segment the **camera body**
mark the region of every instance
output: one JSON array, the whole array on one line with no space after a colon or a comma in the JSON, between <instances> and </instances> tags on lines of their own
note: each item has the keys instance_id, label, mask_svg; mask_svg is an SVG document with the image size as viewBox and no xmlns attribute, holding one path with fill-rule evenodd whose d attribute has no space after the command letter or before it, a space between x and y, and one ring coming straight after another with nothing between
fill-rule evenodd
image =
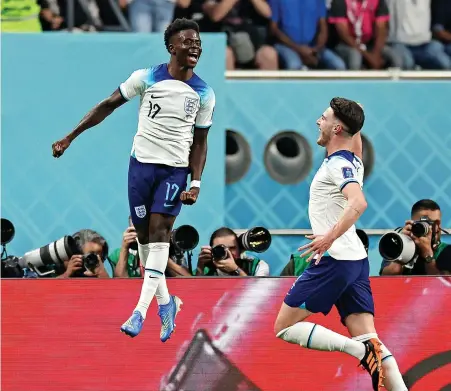
<instances>
[{"instance_id":1,"label":"camera body","mask_svg":"<svg viewBox=\"0 0 451 391\"><path fill-rule=\"evenodd\" d=\"M412 238L402 233L402 228L397 228L397 229L382 236L379 242L379 253L386 261L395 261L401 263L408 268L412 268L418 257L416 246ZM436 228L435 223L426 216L422 216L420 219L413 222L411 232L416 238L427 236L431 230L432 232L431 246L433 247L436 243Z\"/></svg>"},{"instance_id":2,"label":"camera body","mask_svg":"<svg viewBox=\"0 0 451 391\"><path fill-rule=\"evenodd\" d=\"M91 271L93 271L98 267L100 260L99 262L99 257L94 253L90 253L82 255L83 267Z\"/></svg>"}]
</instances>

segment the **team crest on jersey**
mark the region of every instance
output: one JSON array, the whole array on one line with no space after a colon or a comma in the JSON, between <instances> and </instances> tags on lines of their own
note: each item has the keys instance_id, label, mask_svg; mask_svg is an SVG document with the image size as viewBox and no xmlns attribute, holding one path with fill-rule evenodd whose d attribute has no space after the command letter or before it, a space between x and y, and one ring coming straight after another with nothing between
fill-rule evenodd
<instances>
[{"instance_id":1,"label":"team crest on jersey","mask_svg":"<svg viewBox=\"0 0 451 391\"><path fill-rule=\"evenodd\" d=\"M185 103L184 108L185 112L189 115L193 115L195 112L197 108L198 102L199 100L195 98L185 98Z\"/></svg>"},{"instance_id":2,"label":"team crest on jersey","mask_svg":"<svg viewBox=\"0 0 451 391\"><path fill-rule=\"evenodd\" d=\"M144 218L146 215L146 209L145 205L140 205L142 206L135 207L135 212L138 218Z\"/></svg>"},{"instance_id":3,"label":"team crest on jersey","mask_svg":"<svg viewBox=\"0 0 451 391\"><path fill-rule=\"evenodd\" d=\"M346 179L353 178L354 176L352 169L353 168L348 167L344 167L342 168L343 178Z\"/></svg>"}]
</instances>

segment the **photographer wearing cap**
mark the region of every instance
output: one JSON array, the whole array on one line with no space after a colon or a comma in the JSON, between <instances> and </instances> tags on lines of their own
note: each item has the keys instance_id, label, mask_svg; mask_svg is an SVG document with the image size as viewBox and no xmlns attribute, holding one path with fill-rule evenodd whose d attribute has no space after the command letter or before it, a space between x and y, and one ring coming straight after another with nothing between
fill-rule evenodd
<instances>
[{"instance_id":1,"label":"photographer wearing cap","mask_svg":"<svg viewBox=\"0 0 451 391\"><path fill-rule=\"evenodd\" d=\"M95 231L88 229L77 231L73 236L80 250L81 254L72 255L70 259L64 262L65 272L60 275L56 278L90 277L105 278L110 278L104 266L104 262L108 253L108 245L105 239Z\"/></svg>"},{"instance_id":2,"label":"photographer wearing cap","mask_svg":"<svg viewBox=\"0 0 451 391\"><path fill-rule=\"evenodd\" d=\"M198 259L196 275L201 276L269 276L269 265L264 261L255 256L249 254L244 250L249 250L257 252L262 252L266 250L271 242L271 238L268 231L261 227L254 228L239 236L231 229L226 227L222 227L212 233L210 240L210 246L202 246Z\"/></svg>"},{"instance_id":3,"label":"photographer wearing cap","mask_svg":"<svg viewBox=\"0 0 451 391\"><path fill-rule=\"evenodd\" d=\"M451 270L451 246L445 243L441 242L441 211L439 206L435 201L427 199L422 199L414 204L411 211L411 220L406 221L405 226L397 233L391 233L383 236L390 235L388 241L384 241L382 236L379 246L381 254L384 258L379 275L437 275L450 274ZM406 256L402 255L398 257L396 251L400 243L403 252ZM409 246L413 241L414 255L407 252ZM393 253L397 259L388 259L387 255ZM406 241L409 237L411 242ZM394 248L389 248L391 244Z\"/></svg>"}]
</instances>

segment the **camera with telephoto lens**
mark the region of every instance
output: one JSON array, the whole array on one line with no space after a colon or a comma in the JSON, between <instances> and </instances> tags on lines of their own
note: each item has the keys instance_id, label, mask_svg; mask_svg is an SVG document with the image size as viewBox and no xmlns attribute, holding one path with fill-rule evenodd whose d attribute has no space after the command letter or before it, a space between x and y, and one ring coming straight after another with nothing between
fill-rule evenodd
<instances>
[{"instance_id":1,"label":"camera with telephoto lens","mask_svg":"<svg viewBox=\"0 0 451 391\"><path fill-rule=\"evenodd\" d=\"M12 256L4 258L2 253L2 277L24 277L23 270L27 268L35 272L40 277L63 273L65 269L64 262L70 259L73 255L81 253L75 239L70 236L65 236L60 239L37 249L28 252L22 257L14 257ZM1 218L1 232L2 236L1 243L4 248L3 252L6 254L5 245L13 239L15 231L13 224L9 220Z\"/></svg>"},{"instance_id":2,"label":"camera with telephoto lens","mask_svg":"<svg viewBox=\"0 0 451 391\"><path fill-rule=\"evenodd\" d=\"M32 250L24 254L23 257L7 256L4 258L2 253L2 277L11 278L20 278L24 276L24 269L29 269L34 272L39 277L43 277L62 274L65 270L64 262L70 260L73 255L82 255L81 249L74 237L67 235L38 249ZM1 243L4 248L3 253L6 254L5 245L13 239L15 232L13 224L9 220L1 218L1 232L2 236ZM92 271L99 265L99 257L94 253L89 253L82 256L83 268ZM82 270L74 276L84 276Z\"/></svg>"},{"instance_id":3,"label":"camera with telephoto lens","mask_svg":"<svg viewBox=\"0 0 451 391\"><path fill-rule=\"evenodd\" d=\"M169 256L177 262L183 258L184 252L192 251L198 244L199 240L199 235L197 230L193 226L187 225L183 225L175 229L171 232L170 241Z\"/></svg>"},{"instance_id":4,"label":"camera with telephoto lens","mask_svg":"<svg viewBox=\"0 0 451 391\"><path fill-rule=\"evenodd\" d=\"M416 261L418 257L416 246L412 238L402 233L402 228L399 228L394 231L384 234L379 241L379 251L381 256L388 261L397 261L411 268ZM434 247L436 240L436 225L427 216L423 216L418 220L413 222L411 231L414 236L419 238L428 235L430 230L432 231L431 247ZM407 265L412 263L411 267Z\"/></svg>"},{"instance_id":5,"label":"camera with telephoto lens","mask_svg":"<svg viewBox=\"0 0 451 391\"><path fill-rule=\"evenodd\" d=\"M242 234L238 236L238 243L241 251L249 251L257 253L263 253L270 247L272 240L271 234L266 228L262 227L253 227L247 231ZM215 246L211 249L212 255L213 260L223 260L227 258L227 247L221 244L219 245Z\"/></svg>"}]
</instances>

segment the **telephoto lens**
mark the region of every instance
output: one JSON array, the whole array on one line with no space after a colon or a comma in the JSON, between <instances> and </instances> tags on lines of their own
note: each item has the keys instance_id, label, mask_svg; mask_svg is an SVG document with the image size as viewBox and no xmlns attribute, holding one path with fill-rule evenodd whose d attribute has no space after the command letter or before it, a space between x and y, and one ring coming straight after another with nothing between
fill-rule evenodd
<instances>
[{"instance_id":1,"label":"telephoto lens","mask_svg":"<svg viewBox=\"0 0 451 391\"><path fill-rule=\"evenodd\" d=\"M255 227L250 229L246 232L242 234L238 238L242 248L245 250L260 253L264 252L270 247L272 239L270 232L266 228L262 227Z\"/></svg>"}]
</instances>

